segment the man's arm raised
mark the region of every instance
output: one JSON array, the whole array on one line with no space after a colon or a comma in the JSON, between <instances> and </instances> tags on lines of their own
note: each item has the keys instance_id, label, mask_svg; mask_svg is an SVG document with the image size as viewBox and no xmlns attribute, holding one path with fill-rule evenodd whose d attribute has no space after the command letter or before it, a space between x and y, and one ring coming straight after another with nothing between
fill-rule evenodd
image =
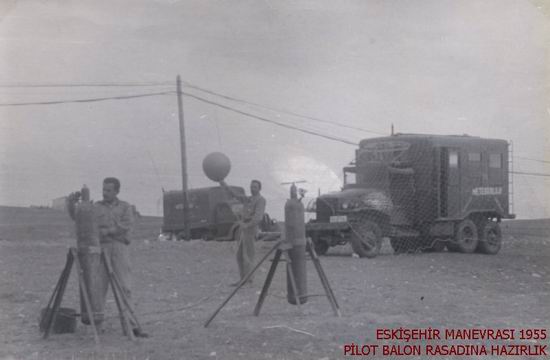
<instances>
[{"instance_id":1,"label":"man's arm raised","mask_svg":"<svg viewBox=\"0 0 550 360\"><path fill-rule=\"evenodd\" d=\"M234 192L234 190L230 188L224 180L223 180L219 182L220 186L227 192L230 197L234 198L243 203L246 201L246 196L241 195Z\"/></svg>"}]
</instances>

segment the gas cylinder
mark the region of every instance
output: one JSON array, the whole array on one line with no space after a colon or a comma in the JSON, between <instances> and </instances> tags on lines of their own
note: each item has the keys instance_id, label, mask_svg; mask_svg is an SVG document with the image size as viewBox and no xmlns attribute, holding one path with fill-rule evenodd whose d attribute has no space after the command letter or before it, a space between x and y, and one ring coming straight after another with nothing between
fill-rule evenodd
<instances>
[{"instance_id":1,"label":"gas cylinder","mask_svg":"<svg viewBox=\"0 0 550 360\"><path fill-rule=\"evenodd\" d=\"M75 218L77 242L77 250L86 289L90 300L94 324L98 325L104 320L103 288L104 276L102 276L101 250L98 231L97 222L95 217L94 206L90 199L90 193L85 184L81 190L81 201L76 205L75 212ZM82 324L90 324L90 317L86 309L85 302L83 296L82 289L80 289L81 317Z\"/></svg>"},{"instance_id":2,"label":"gas cylinder","mask_svg":"<svg viewBox=\"0 0 550 360\"><path fill-rule=\"evenodd\" d=\"M290 266L287 267L287 301L291 304L297 305L293 289L291 285L289 271L292 271L296 283L296 287L300 304L307 302L307 283L306 260L306 241L305 224L304 205L298 200L296 187L293 183L290 190L290 196L285 205L285 241L292 247L288 252L291 262Z\"/></svg>"},{"instance_id":3,"label":"gas cylinder","mask_svg":"<svg viewBox=\"0 0 550 360\"><path fill-rule=\"evenodd\" d=\"M77 240L77 249L93 246L98 247L100 246L98 232L94 215L94 206L90 199L90 191L85 184L81 190L81 202L76 204L75 213L76 232Z\"/></svg>"}]
</instances>

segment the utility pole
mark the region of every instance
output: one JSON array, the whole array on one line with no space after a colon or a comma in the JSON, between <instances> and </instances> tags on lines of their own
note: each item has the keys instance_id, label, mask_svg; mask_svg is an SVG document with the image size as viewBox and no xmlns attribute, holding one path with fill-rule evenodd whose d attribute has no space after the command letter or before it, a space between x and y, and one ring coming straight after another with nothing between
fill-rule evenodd
<instances>
[{"instance_id":1,"label":"utility pole","mask_svg":"<svg viewBox=\"0 0 550 360\"><path fill-rule=\"evenodd\" d=\"M187 160L186 153L186 149L185 132L184 121L183 106L181 84L181 78L179 74L177 77L177 90L178 112L180 131L181 162L182 178L183 204L184 210L183 208L184 214L183 219L185 231L185 240L191 240L190 232L189 215L188 190Z\"/></svg>"}]
</instances>

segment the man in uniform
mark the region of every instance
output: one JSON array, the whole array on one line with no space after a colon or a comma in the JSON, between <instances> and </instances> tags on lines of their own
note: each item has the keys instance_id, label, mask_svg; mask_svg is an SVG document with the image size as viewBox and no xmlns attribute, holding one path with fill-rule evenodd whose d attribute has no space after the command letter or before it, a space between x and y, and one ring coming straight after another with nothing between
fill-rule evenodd
<instances>
[{"instance_id":1,"label":"man in uniform","mask_svg":"<svg viewBox=\"0 0 550 360\"><path fill-rule=\"evenodd\" d=\"M116 178L112 177L104 178L103 185L103 200L94 203L94 214L96 218L100 241L102 250L108 258L112 266L112 270L117 277L128 303L131 304L130 278L131 272L128 248L130 242L129 233L133 226L134 222L133 209L131 205L125 201L119 200L117 196L120 190L120 181ZM103 281L103 302L105 303L109 285L108 275L102 260L101 268ZM138 337L149 337L132 320L133 334ZM74 209L74 200L69 202ZM70 199L75 197L71 195Z\"/></svg>"},{"instance_id":2,"label":"man in uniform","mask_svg":"<svg viewBox=\"0 0 550 360\"><path fill-rule=\"evenodd\" d=\"M235 194L227 184L223 180L219 183L225 189L234 197L243 203L244 206L241 220L239 222L239 226L237 230L236 238L238 241L238 247L236 256L241 280L231 285L237 286L252 269L254 265L255 247L255 242L259 227L265 212L266 200L260 193L262 185L259 180L251 180L250 187L251 196L249 197ZM252 277L248 281L252 283Z\"/></svg>"}]
</instances>

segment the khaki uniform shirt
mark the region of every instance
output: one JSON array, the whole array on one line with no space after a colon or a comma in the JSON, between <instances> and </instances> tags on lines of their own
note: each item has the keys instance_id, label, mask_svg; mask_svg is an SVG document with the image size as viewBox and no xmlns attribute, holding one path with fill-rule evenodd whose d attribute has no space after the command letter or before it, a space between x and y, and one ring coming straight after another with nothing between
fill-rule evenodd
<instances>
[{"instance_id":1,"label":"khaki uniform shirt","mask_svg":"<svg viewBox=\"0 0 550 360\"><path fill-rule=\"evenodd\" d=\"M260 195L252 196L246 198L244 202L243 215L243 222L249 226L254 227L258 226L261 222L265 213L266 201L264 197Z\"/></svg>"},{"instance_id":2,"label":"khaki uniform shirt","mask_svg":"<svg viewBox=\"0 0 550 360\"><path fill-rule=\"evenodd\" d=\"M104 201L99 201L94 204L96 213L97 225L100 231L100 243L106 243L117 241L127 244L130 244L129 234L134 222L133 210L130 204L124 201L116 199L110 204ZM108 229L107 234L105 235L101 235L101 229Z\"/></svg>"}]
</instances>

